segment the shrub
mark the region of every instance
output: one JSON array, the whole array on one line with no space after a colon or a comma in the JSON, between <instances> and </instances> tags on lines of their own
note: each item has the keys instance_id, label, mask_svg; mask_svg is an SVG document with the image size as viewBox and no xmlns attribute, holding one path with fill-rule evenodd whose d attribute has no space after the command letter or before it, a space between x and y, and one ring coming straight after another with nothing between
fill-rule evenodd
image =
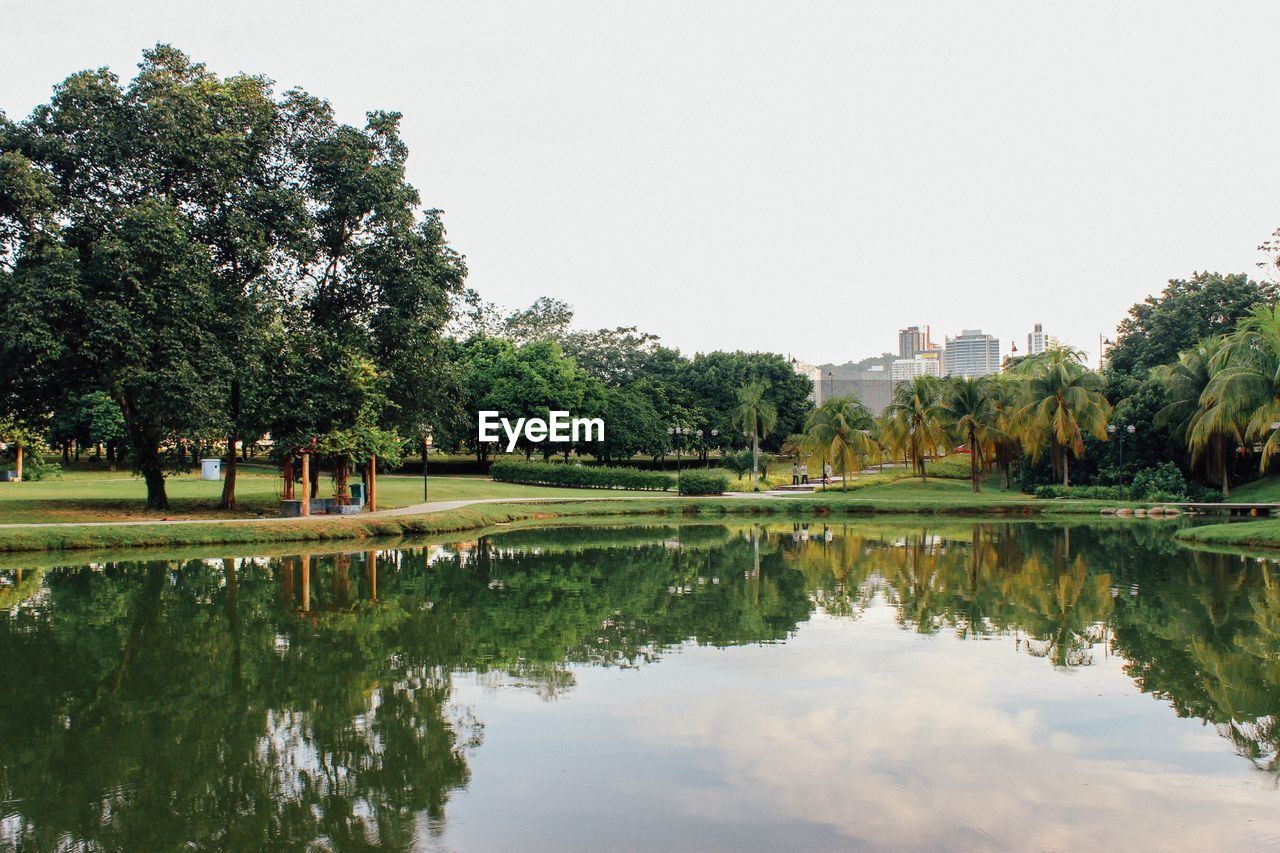
<instances>
[{"instance_id":1,"label":"shrub","mask_svg":"<svg viewBox=\"0 0 1280 853\"><path fill-rule=\"evenodd\" d=\"M1138 472L1133 479L1130 492L1136 500L1151 501L1170 501L1185 500L1188 492L1187 482L1178 467L1173 462L1165 461L1153 467Z\"/></svg>"},{"instance_id":2,"label":"shrub","mask_svg":"<svg viewBox=\"0 0 1280 853\"><path fill-rule=\"evenodd\" d=\"M492 480L522 484L596 489L668 490L674 486L676 477L663 472L647 471L626 467L593 466L515 461L497 461L490 466L489 474Z\"/></svg>"},{"instance_id":3,"label":"shrub","mask_svg":"<svg viewBox=\"0 0 1280 853\"><path fill-rule=\"evenodd\" d=\"M1035 497L1043 499L1071 498L1078 499L1113 500L1127 500L1127 492L1120 487L1099 485L1081 486L1041 485L1035 488L1034 493Z\"/></svg>"},{"instance_id":4,"label":"shrub","mask_svg":"<svg viewBox=\"0 0 1280 853\"><path fill-rule=\"evenodd\" d=\"M693 469L683 473L679 479L679 493L683 495L716 495L724 493L729 485L730 479L729 474L721 470L709 469Z\"/></svg>"},{"instance_id":5,"label":"shrub","mask_svg":"<svg viewBox=\"0 0 1280 853\"><path fill-rule=\"evenodd\" d=\"M941 458L926 462L926 475L933 478L969 480L971 476L971 464L969 454L953 453Z\"/></svg>"}]
</instances>

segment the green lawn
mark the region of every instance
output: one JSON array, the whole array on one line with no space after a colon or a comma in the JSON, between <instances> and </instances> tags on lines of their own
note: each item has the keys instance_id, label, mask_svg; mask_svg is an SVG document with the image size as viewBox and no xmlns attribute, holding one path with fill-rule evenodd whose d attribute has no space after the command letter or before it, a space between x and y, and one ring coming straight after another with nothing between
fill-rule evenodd
<instances>
[{"instance_id":1,"label":"green lawn","mask_svg":"<svg viewBox=\"0 0 1280 853\"><path fill-rule=\"evenodd\" d=\"M172 509L162 513L145 510L146 484L125 472L73 471L39 482L0 483L0 523L138 520L197 516L214 518L277 515L282 483L278 477L258 467L240 467L237 477L237 511L217 510L222 482L202 481L194 474L169 477L166 486ZM596 492L588 490L506 484L479 477L429 477L429 500L434 501L493 498L583 497L596 495L631 496L654 493L623 491ZM423 501L422 478L399 475L381 475L378 481L379 508L390 510ZM322 477L319 494L324 497L333 493L329 480Z\"/></svg>"},{"instance_id":2,"label":"green lawn","mask_svg":"<svg viewBox=\"0 0 1280 853\"><path fill-rule=\"evenodd\" d=\"M1280 477L1274 476L1267 476L1233 489L1228 500L1234 502L1280 502Z\"/></svg>"},{"instance_id":3,"label":"green lawn","mask_svg":"<svg viewBox=\"0 0 1280 853\"><path fill-rule=\"evenodd\" d=\"M974 495L970 482L965 480L931 478L922 483L918 477L863 488L854 493L858 500L889 500L918 501L938 499L984 503L995 503L1013 501L1027 501L1032 499L1016 490L1000 491L997 480L984 482L982 492ZM828 495L839 494L839 488L828 490Z\"/></svg>"}]
</instances>

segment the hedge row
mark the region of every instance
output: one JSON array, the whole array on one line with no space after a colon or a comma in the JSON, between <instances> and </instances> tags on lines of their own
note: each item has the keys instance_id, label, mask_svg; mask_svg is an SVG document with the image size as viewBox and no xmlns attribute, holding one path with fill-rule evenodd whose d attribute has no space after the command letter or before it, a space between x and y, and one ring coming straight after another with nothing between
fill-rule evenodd
<instances>
[{"instance_id":1,"label":"hedge row","mask_svg":"<svg viewBox=\"0 0 1280 853\"><path fill-rule=\"evenodd\" d=\"M730 481L730 475L724 470L693 469L684 472L679 479L679 493L683 495L716 495L724 493L728 488Z\"/></svg>"},{"instance_id":2,"label":"hedge row","mask_svg":"<svg viewBox=\"0 0 1280 853\"><path fill-rule=\"evenodd\" d=\"M671 489L675 484L675 477L666 473L640 470L632 468L512 461L497 461L490 466L489 474L492 480L522 484L595 489L615 489L663 491Z\"/></svg>"}]
</instances>

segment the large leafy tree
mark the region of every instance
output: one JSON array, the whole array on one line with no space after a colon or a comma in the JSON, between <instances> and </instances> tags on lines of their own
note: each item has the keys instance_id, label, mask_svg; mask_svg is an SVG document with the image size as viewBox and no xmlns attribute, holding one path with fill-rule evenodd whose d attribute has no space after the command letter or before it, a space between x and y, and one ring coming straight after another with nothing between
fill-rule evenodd
<instances>
[{"instance_id":1,"label":"large leafy tree","mask_svg":"<svg viewBox=\"0 0 1280 853\"><path fill-rule=\"evenodd\" d=\"M138 76L125 87L105 69L73 75L24 123L0 122L0 256L5 264L0 293L23 334L3 344L6 365L23 364L22 375L0 367L0 399L47 410L67 395L100 388L115 397L123 411L133 463L147 478L149 506L166 507L160 446L181 437L221 431L229 451L223 506L235 505L235 448L265 432L314 434L337 428L328 413L349 409L340 398L306 397L306 388L289 388L281 367L314 374L310 390L340 389L351 358L369 360L380 377L383 405L375 416L380 428L416 428L441 414L454 394L440 338L466 270L463 261L448 245L438 211L420 211L418 194L405 179L406 152L395 113L373 112L364 128L338 124L328 103L297 90L276 99L268 79L243 75L221 79L170 46L161 45L145 54Z\"/></svg>"},{"instance_id":2,"label":"large leafy tree","mask_svg":"<svg viewBox=\"0 0 1280 853\"><path fill-rule=\"evenodd\" d=\"M1275 301L1280 295L1280 287L1273 283L1253 281L1245 274L1196 273L1189 279L1171 280L1163 292L1134 305L1119 326L1117 339L1107 352L1108 371L1142 380L1155 367L1176 361L1180 352L1189 349L1208 336L1232 333L1237 323L1257 305Z\"/></svg>"}]
</instances>

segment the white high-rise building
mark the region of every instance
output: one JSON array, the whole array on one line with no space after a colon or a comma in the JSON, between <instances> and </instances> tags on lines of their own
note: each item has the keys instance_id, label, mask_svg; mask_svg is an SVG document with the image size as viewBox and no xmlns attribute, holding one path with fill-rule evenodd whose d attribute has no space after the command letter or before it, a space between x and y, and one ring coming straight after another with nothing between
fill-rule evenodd
<instances>
[{"instance_id":1,"label":"white high-rise building","mask_svg":"<svg viewBox=\"0 0 1280 853\"><path fill-rule=\"evenodd\" d=\"M922 352L918 352L911 358L900 358L893 361L890 366L890 378L893 385L910 380L916 377L925 375L942 376L941 351L933 348Z\"/></svg>"},{"instance_id":2,"label":"white high-rise building","mask_svg":"<svg viewBox=\"0 0 1280 853\"><path fill-rule=\"evenodd\" d=\"M797 374L807 377L814 383L809 396L810 401L819 406L823 401L822 373L820 368L811 364L799 361L793 358L791 362L793 369Z\"/></svg>"},{"instance_id":3,"label":"white high-rise building","mask_svg":"<svg viewBox=\"0 0 1280 853\"><path fill-rule=\"evenodd\" d=\"M1059 346L1059 338L1046 334L1041 323L1035 323L1032 332L1027 335L1027 355L1035 355L1046 351L1051 348Z\"/></svg>"},{"instance_id":4,"label":"white high-rise building","mask_svg":"<svg viewBox=\"0 0 1280 853\"><path fill-rule=\"evenodd\" d=\"M944 375L975 378L1000 373L1000 350L999 339L978 329L972 330L966 329L957 337L946 337L944 357Z\"/></svg>"}]
</instances>

